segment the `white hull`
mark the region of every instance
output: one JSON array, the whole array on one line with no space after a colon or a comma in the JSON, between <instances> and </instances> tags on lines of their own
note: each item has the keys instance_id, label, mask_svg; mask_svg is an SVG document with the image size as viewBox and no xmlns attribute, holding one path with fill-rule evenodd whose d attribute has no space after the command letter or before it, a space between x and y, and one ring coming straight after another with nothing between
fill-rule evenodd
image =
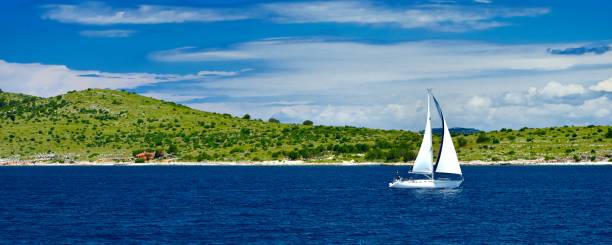
<instances>
[{"instance_id":1,"label":"white hull","mask_svg":"<svg viewBox=\"0 0 612 245\"><path fill-rule=\"evenodd\" d=\"M441 180L423 179L421 180L398 180L388 184L390 188L416 189L451 189L460 187L463 181L464 180Z\"/></svg>"}]
</instances>

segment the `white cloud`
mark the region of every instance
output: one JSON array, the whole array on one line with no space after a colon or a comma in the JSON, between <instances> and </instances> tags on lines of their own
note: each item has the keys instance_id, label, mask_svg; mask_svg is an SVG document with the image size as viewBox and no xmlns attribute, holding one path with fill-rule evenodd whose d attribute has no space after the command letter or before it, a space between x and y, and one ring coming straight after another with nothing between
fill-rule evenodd
<instances>
[{"instance_id":1,"label":"white cloud","mask_svg":"<svg viewBox=\"0 0 612 245\"><path fill-rule=\"evenodd\" d=\"M202 76L235 76L239 74L239 72L233 71L201 71L197 73L197 75Z\"/></svg>"},{"instance_id":2,"label":"white cloud","mask_svg":"<svg viewBox=\"0 0 612 245\"><path fill-rule=\"evenodd\" d=\"M609 78L612 73L612 54L608 53L595 56L563 56L550 54L545 50L552 45L543 44L525 45L504 45L476 42L449 41L372 44L318 40L274 39L239 44L227 49L213 51L240 53L245 59L227 58L226 62L240 67L243 60L256 61L257 72L223 78L196 86L195 91L214 91L215 95L227 95L232 99L198 104L203 109L213 109L237 115L248 113L256 117L266 119L274 115L294 122L309 119L321 124L365 126L371 127L421 129L424 116L423 104L426 88L432 88L442 104L448 123L452 126L474 127L485 129L512 128L574 124L604 124L610 122L610 115L604 110L587 107L587 101L599 98L600 94L586 88L600 88L591 82ZM207 50L192 49L172 54L174 62L209 61ZM312 101L308 104L280 104L276 101ZM165 52L158 52L151 56L163 60Z\"/></svg>"},{"instance_id":3,"label":"white cloud","mask_svg":"<svg viewBox=\"0 0 612 245\"><path fill-rule=\"evenodd\" d=\"M608 78L608 79L601 81L595 85L588 87L592 90L597 91L608 92L612 92L612 78Z\"/></svg>"},{"instance_id":4,"label":"white cloud","mask_svg":"<svg viewBox=\"0 0 612 245\"><path fill-rule=\"evenodd\" d=\"M505 94L503 100L505 104L514 105L524 104L528 102L531 96L523 94L523 93L510 92Z\"/></svg>"},{"instance_id":5,"label":"white cloud","mask_svg":"<svg viewBox=\"0 0 612 245\"><path fill-rule=\"evenodd\" d=\"M185 95L173 93L153 92L147 92L145 93L141 93L141 95L158 99L167 101L180 102L187 101L195 99L200 99L204 98L202 96L192 95Z\"/></svg>"},{"instance_id":6,"label":"white cloud","mask_svg":"<svg viewBox=\"0 0 612 245\"><path fill-rule=\"evenodd\" d=\"M483 97L475 96L460 104L467 104L469 108L474 109L478 104L480 114L470 109L459 115L459 120L469 124L475 124L488 125L493 128L510 127L518 128L523 126L538 127L568 125L608 124L612 118L611 110L612 102L608 96L604 95L589 94L585 91L579 93L576 84L549 83L540 89L532 88L519 92L506 92L504 97L492 95ZM562 97L570 94L578 97L571 100L550 100L536 96L536 91L550 91L553 96ZM496 96L502 103L492 102Z\"/></svg>"},{"instance_id":7,"label":"white cloud","mask_svg":"<svg viewBox=\"0 0 612 245\"><path fill-rule=\"evenodd\" d=\"M370 44L350 42L330 42L318 40L265 40L265 41L242 43L228 49L215 51L188 49L175 49L168 51L155 52L150 56L153 60L167 62L229 61L242 60L260 60L259 64L273 68L275 72L267 72L244 78L237 82L257 85L263 83L279 89L293 88L306 90L327 88L350 84L377 83L400 81L413 81L431 79L443 79L482 76L488 73L494 74L503 71L515 73L520 72L558 71L593 65L612 65L612 54L604 54L596 56L562 56L547 54L546 49L551 45L500 45L487 43L452 41L424 42L409 42L390 44ZM224 86L232 86L234 80L224 81Z\"/></svg>"},{"instance_id":8,"label":"white cloud","mask_svg":"<svg viewBox=\"0 0 612 245\"><path fill-rule=\"evenodd\" d=\"M129 30L116 29L113 29L109 30L86 30L79 32L79 34L86 37L105 38L122 38L131 36L134 32L135 31Z\"/></svg>"},{"instance_id":9,"label":"white cloud","mask_svg":"<svg viewBox=\"0 0 612 245\"><path fill-rule=\"evenodd\" d=\"M254 58L250 54L239 51L216 51L194 52L193 47L184 47L175 49L157 52L150 55L150 58L157 61L168 62L182 62L205 61L218 61L237 60L241 60Z\"/></svg>"},{"instance_id":10,"label":"white cloud","mask_svg":"<svg viewBox=\"0 0 612 245\"><path fill-rule=\"evenodd\" d=\"M486 8L478 6L442 5L418 5L406 7L389 7L361 1L320 1L313 2L278 3L266 4L262 7L265 11L273 14L272 18L278 22L291 23L317 23L324 22L370 24L396 24L403 28L425 28L443 31L458 31L487 29L502 26L507 24L496 19L542 15L548 13L548 9L542 8L513 9L503 8Z\"/></svg>"},{"instance_id":11,"label":"white cloud","mask_svg":"<svg viewBox=\"0 0 612 245\"><path fill-rule=\"evenodd\" d=\"M467 102L467 106L475 110L484 109L489 108L491 105L491 100L487 97L476 96L472 96Z\"/></svg>"},{"instance_id":12,"label":"white cloud","mask_svg":"<svg viewBox=\"0 0 612 245\"><path fill-rule=\"evenodd\" d=\"M425 118L417 118L415 112L420 111L413 105L401 105L397 104L379 105L314 105L308 104L265 106L260 103L192 103L187 105L191 107L207 111L222 113L228 113L238 116L249 114L254 118L259 118L265 120L271 118L275 118L287 123L300 123L306 120L311 120L320 125L332 125L341 126L348 125L360 127L385 128L398 128L398 124L402 128L416 128L424 126Z\"/></svg>"},{"instance_id":13,"label":"white cloud","mask_svg":"<svg viewBox=\"0 0 612 245\"><path fill-rule=\"evenodd\" d=\"M489 4L493 2L490 0L474 0L474 2L484 4Z\"/></svg>"},{"instance_id":14,"label":"white cloud","mask_svg":"<svg viewBox=\"0 0 612 245\"><path fill-rule=\"evenodd\" d=\"M557 82L550 82L544 87L537 92L540 94L552 98L556 98L574 95L584 94L585 90L583 86L579 84L570 84L564 85Z\"/></svg>"},{"instance_id":15,"label":"white cloud","mask_svg":"<svg viewBox=\"0 0 612 245\"><path fill-rule=\"evenodd\" d=\"M200 8L168 6L144 5L128 8L117 8L98 2L91 2L75 5L64 4L48 5L43 18L66 23L74 23L94 25L135 24L147 24L226 21L249 19L264 19L282 23L320 23L325 22L363 24L393 24L403 28L425 28L441 31L459 31L487 29L507 25L504 21L508 18L538 16L550 12L545 8L489 8L482 6L468 6L439 4L427 5L397 6L391 7L367 1L317 1L315 2L291 2L259 4L240 9Z\"/></svg>"},{"instance_id":16,"label":"white cloud","mask_svg":"<svg viewBox=\"0 0 612 245\"><path fill-rule=\"evenodd\" d=\"M117 89L132 88L152 83L200 79L206 76L198 75L156 74L146 73L112 73L89 70L73 70L63 65L50 65L35 63L13 63L0 60L0 88L8 92L18 92L33 95L46 97L61 94L71 90L80 90L90 88L100 88Z\"/></svg>"},{"instance_id":17,"label":"white cloud","mask_svg":"<svg viewBox=\"0 0 612 245\"><path fill-rule=\"evenodd\" d=\"M235 10L194 8L166 6L146 5L140 5L134 8L115 8L100 2L88 2L83 4L73 5L64 4L50 5L46 6L47 10L43 16L43 18L57 21L65 23L74 23L94 25L135 24L149 24L172 23L195 22L204 22L225 21L238 20L248 18L248 16Z\"/></svg>"},{"instance_id":18,"label":"white cloud","mask_svg":"<svg viewBox=\"0 0 612 245\"><path fill-rule=\"evenodd\" d=\"M585 101L580 107L581 108L575 111L578 113L586 113L591 114L598 118L603 118L612 119L612 115L609 113L612 108L612 101L606 96L601 96L601 97Z\"/></svg>"}]
</instances>

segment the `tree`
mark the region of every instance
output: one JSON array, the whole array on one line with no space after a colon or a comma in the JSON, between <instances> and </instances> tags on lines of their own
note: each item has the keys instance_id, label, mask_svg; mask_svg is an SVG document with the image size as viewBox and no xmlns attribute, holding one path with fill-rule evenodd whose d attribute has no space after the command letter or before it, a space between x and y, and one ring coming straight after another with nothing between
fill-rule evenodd
<instances>
[{"instance_id":1,"label":"tree","mask_svg":"<svg viewBox=\"0 0 612 245\"><path fill-rule=\"evenodd\" d=\"M168 148L167 152L169 153L167 154L175 154L178 152L178 148L177 145L173 144L171 144Z\"/></svg>"},{"instance_id":2,"label":"tree","mask_svg":"<svg viewBox=\"0 0 612 245\"><path fill-rule=\"evenodd\" d=\"M288 156L290 160L295 160L299 159L300 155L300 153L298 151L294 150L290 152L286 155Z\"/></svg>"},{"instance_id":3,"label":"tree","mask_svg":"<svg viewBox=\"0 0 612 245\"><path fill-rule=\"evenodd\" d=\"M608 138L612 138L612 129L610 128L609 127L605 137Z\"/></svg>"},{"instance_id":4,"label":"tree","mask_svg":"<svg viewBox=\"0 0 612 245\"><path fill-rule=\"evenodd\" d=\"M205 160L212 160L212 157L208 154L206 152L202 152L196 157L196 161L201 162Z\"/></svg>"},{"instance_id":5,"label":"tree","mask_svg":"<svg viewBox=\"0 0 612 245\"><path fill-rule=\"evenodd\" d=\"M243 119L250 120L251 118L252 117L248 114L246 114L241 118Z\"/></svg>"},{"instance_id":6,"label":"tree","mask_svg":"<svg viewBox=\"0 0 612 245\"><path fill-rule=\"evenodd\" d=\"M268 121L268 122L273 123L280 123L280 121L279 120L274 118L270 118Z\"/></svg>"},{"instance_id":7,"label":"tree","mask_svg":"<svg viewBox=\"0 0 612 245\"><path fill-rule=\"evenodd\" d=\"M467 141L464 137L458 137L457 140L459 147L463 147L463 146L467 145L468 142Z\"/></svg>"},{"instance_id":8,"label":"tree","mask_svg":"<svg viewBox=\"0 0 612 245\"><path fill-rule=\"evenodd\" d=\"M313 121L309 120L304 120L302 124L308 126L312 126L313 125Z\"/></svg>"},{"instance_id":9,"label":"tree","mask_svg":"<svg viewBox=\"0 0 612 245\"><path fill-rule=\"evenodd\" d=\"M488 136L484 133L480 133L477 138L476 141L477 143L481 143L486 142L490 140L490 137Z\"/></svg>"}]
</instances>

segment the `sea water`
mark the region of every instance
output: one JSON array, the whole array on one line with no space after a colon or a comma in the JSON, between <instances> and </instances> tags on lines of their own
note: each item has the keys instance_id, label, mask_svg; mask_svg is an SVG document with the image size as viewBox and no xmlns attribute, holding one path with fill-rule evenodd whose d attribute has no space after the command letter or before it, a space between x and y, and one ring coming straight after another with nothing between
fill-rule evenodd
<instances>
[{"instance_id":1,"label":"sea water","mask_svg":"<svg viewBox=\"0 0 612 245\"><path fill-rule=\"evenodd\" d=\"M389 189L388 184L397 169L405 173L409 168L376 166L354 167L227 167L206 166L132 167L0 167L0 243L143 243L184 243L191 242L214 243L350 243L373 244L426 243L612 243L612 166L547 166L531 167L517 166L463 167L465 182L460 190L423 190Z\"/></svg>"}]
</instances>

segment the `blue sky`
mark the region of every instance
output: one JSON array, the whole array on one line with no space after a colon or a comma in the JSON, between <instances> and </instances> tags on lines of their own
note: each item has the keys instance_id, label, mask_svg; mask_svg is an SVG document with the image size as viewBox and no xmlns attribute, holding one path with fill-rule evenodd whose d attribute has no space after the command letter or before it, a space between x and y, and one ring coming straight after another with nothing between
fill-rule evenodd
<instances>
[{"instance_id":1,"label":"blue sky","mask_svg":"<svg viewBox=\"0 0 612 245\"><path fill-rule=\"evenodd\" d=\"M569 125L610 124L612 120L612 30L612 3L604 1L519 1L484 0L463 1L190 1L3 1L0 5L0 89L43 96L52 96L71 90L92 87L130 90L149 96L178 102L198 109L240 115L248 113L257 118L267 119L273 116L285 122L300 122L309 118L319 124L419 130L424 122L425 88L431 87L439 98L451 126L491 129Z\"/></svg>"}]
</instances>

